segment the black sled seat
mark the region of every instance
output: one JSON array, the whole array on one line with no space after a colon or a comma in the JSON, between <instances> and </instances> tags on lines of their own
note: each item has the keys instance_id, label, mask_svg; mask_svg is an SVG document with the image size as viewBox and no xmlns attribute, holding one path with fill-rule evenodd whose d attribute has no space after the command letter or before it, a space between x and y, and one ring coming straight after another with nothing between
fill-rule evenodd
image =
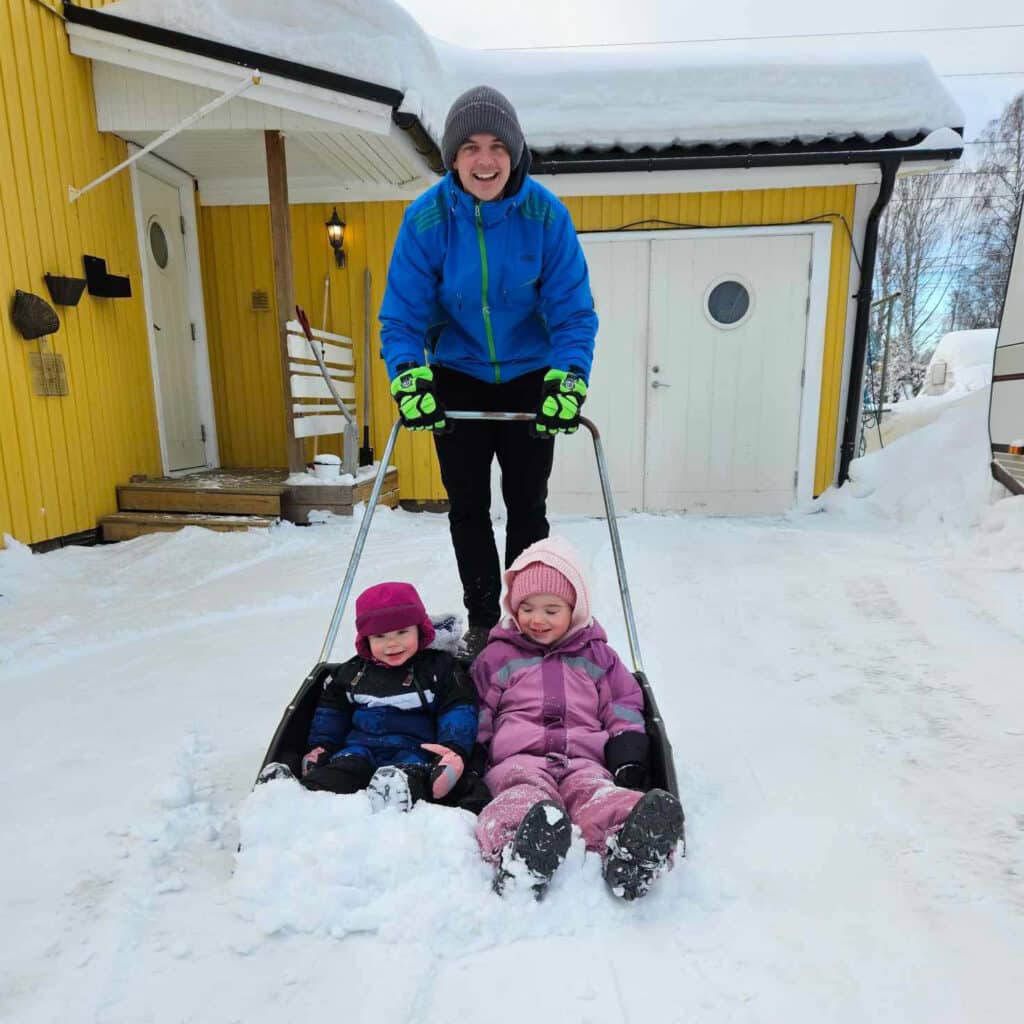
<instances>
[{"instance_id":1,"label":"black sled seat","mask_svg":"<svg viewBox=\"0 0 1024 1024\"><path fill-rule=\"evenodd\" d=\"M286 708L262 764L276 762L286 763L298 776L302 756L307 752L306 743L312 719L325 679L333 667L330 657L354 580L367 535L402 423L397 420L390 433L355 541L344 580L317 663L301 684L295 696ZM652 689L642 669L637 635L605 459L598 429L588 418L581 417L580 423L590 431L593 441L635 676L644 694L646 730L650 738L650 756L649 787L664 789L679 798L671 747ZM480 778L483 774L482 751L478 746L460 783L443 803L463 807L478 813L488 798ZM448 410L445 415L451 420L533 420L531 413L486 413Z\"/></svg>"},{"instance_id":2,"label":"black sled seat","mask_svg":"<svg viewBox=\"0 0 1024 1024\"><path fill-rule=\"evenodd\" d=\"M296 776L300 776L301 760L308 749L308 737L314 714L325 681L338 666L332 663L318 663L303 681L292 700L285 709L260 767L273 762L286 764ZM649 787L665 789L678 798L678 789L671 748L664 725L648 681L641 671L634 674L644 693L646 730L650 739L650 756ZM490 798L481 779L485 768L485 752L478 747L458 784L441 804L459 807L477 814Z\"/></svg>"},{"instance_id":3,"label":"black sled seat","mask_svg":"<svg viewBox=\"0 0 1024 1024\"><path fill-rule=\"evenodd\" d=\"M313 718L324 684L338 667L337 663L322 663L317 664L303 681L293 699L286 707L266 753L261 767L274 762L286 764L296 777L300 777L302 757L309 751L308 737ZM483 767L482 755L471 758L462 777L447 797L438 803L445 806L459 807L477 814L491 798L482 781Z\"/></svg>"}]
</instances>

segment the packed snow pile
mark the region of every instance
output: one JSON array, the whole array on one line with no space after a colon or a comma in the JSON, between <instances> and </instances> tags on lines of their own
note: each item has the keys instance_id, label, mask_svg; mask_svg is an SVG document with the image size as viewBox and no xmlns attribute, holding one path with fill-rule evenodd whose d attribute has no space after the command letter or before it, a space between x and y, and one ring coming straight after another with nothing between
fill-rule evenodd
<instances>
[{"instance_id":1,"label":"packed snow pile","mask_svg":"<svg viewBox=\"0 0 1024 1024\"><path fill-rule=\"evenodd\" d=\"M106 6L103 12L239 47L399 90L405 94L401 109L419 117L436 142L441 139L446 111L457 94L481 82L503 89L515 105L530 145L535 149L667 146L678 144L813 141L861 136L873 141L888 133L905 140L920 133L945 132L935 146L957 146L960 138L951 129L963 124L963 114L922 57L905 53L864 53L861 40L831 42L828 56L821 55L820 40L706 43L519 52L473 51L430 38L395 0L208 0L123 0Z\"/></svg>"},{"instance_id":2,"label":"packed snow pile","mask_svg":"<svg viewBox=\"0 0 1024 1024\"><path fill-rule=\"evenodd\" d=\"M579 834L541 910L527 887L500 900L490 892L492 871L481 859L473 833L476 817L463 811L418 804L408 815L389 808L374 815L365 793L347 797L303 790L295 780L280 780L257 787L241 808L241 848L232 887L240 915L253 922L261 934L314 933L339 939L352 934L371 934L390 945L423 935L453 958L521 939L586 935L592 928L612 928L623 919L622 905L609 898L600 875L600 859L585 852ZM678 918L685 910L687 881L682 870L657 882L660 891L630 915L633 926Z\"/></svg>"},{"instance_id":3,"label":"packed snow pile","mask_svg":"<svg viewBox=\"0 0 1024 1024\"><path fill-rule=\"evenodd\" d=\"M977 523L983 509L989 504L995 489L989 469L990 453L987 426L989 390L975 391L958 403L933 399L934 421L918 431L899 437L886 447L855 460L850 464L849 483L838 489L829 489L817 503L831 514L909 525L920 531L935 532L936 528L963 530Z\"/></svg>"}]
</instances>

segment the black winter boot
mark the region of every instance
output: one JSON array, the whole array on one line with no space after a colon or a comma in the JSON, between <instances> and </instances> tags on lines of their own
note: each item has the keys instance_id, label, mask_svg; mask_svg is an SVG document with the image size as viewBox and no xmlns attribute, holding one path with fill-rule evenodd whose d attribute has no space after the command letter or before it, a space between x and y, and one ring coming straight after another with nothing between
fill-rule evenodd
<instances>
[{"instance_id":1,"label":"black winter boot","mask_svg":"<svg viewBox=\"0 0 1024 1024\"><path fill-rule=\"evenodd\" d=\"M470 663L476 658L487 644L490 631L490 627L480 626L470 626L460 640L457 652L457 657Z\"/></svg>"},{"instance_id":2,"label":"black winter boot","mask_svg":"<svg viewBox=\"0 0 1024 1024\"><path fill-rule=\"evenodd\" d=\"M387 807L393 807L403 812L409 811L417 801L427 797L429 782L429 773L425 766L409 765L398 766L394 765L377 768L366 787L373 812L377 812Z\"/></svg>"},{"instance_id":3,"label":"black winter boot","mask_svg":"<svg viewBox=\"0 0 1024 1024\"><path fill-rule=\"evenodd\" d=\"M665 790L653 789L646 793L636 805L619 831L607 840L607 853L603 868L603 876L612 893L629 902L646 894L652 882L661 874L669 855L684 832L684 813L679 801Z\"/></svg>"},{"instance_id":4,"label":"black winter boot","mask_svg":"<svg viewBox=\"0 0 1024 1024\"><path fill-rule=\"evenodd\" d=\"M283 779L295 779L296 777L290 767L282 762L270 762L261 768L256 780L256 785L261 785L271 781Z\"/></svg>"},{"instance_id":5,"label":"black winter boot","mask_svg":"<svg viewBox=\"0 0 1024 1024\"><path fill-rule=\"evenodd\" d=\"M499 895L504 892L509 881L525 873L528 878L536 899L542 899L554 873L567 854L571 839L571 824L564 809L551 800L543 800L533 805L527 812L520 824L512 841L503 849L492 887Z\"/></svg>"}]
</instances>

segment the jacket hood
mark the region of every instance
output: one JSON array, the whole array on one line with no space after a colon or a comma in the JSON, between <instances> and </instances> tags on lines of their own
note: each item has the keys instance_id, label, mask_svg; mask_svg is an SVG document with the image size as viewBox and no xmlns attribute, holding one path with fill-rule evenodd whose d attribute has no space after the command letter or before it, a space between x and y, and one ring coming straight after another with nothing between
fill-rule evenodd
<instances>
[{"instance_id":1,"label":"jacket hood","mask_svg":"<svg viewBox=\"0 0 1024 1024\"><path fill-rule=\"evenodd\" d=\"M504 615L500 626L519 632L519 627L509 603L509 593L515 576L529 565L539 562L555 569L569 580L576 592L576 600L568 632L558 644L564 644L565 640L593 623L589 591L577 556L571 545L564 538L550 537L534 543L524 550L515 560L504 575L505 590L502 596L501 604Z\"/></svg>"}]
</instances>

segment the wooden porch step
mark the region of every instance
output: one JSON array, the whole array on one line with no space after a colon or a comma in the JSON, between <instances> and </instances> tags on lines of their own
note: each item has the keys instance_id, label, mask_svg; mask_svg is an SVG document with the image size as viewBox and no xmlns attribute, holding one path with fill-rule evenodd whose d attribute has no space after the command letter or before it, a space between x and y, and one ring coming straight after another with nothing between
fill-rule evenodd
<instances>
[{"instance_id":1,"label":"wooden porch step","mask_svg":"<svg viewBox=\"0 0 1024 1024\"><path fill-rule=\"evenodd\" d=\"M117 490L118 508L122 511L177 512L204 515L279 516L281 512L281 499L286 490L283 484L260 480L186 477L178 479L155 478L118 485Z\"/></svg>"},{"instance_id":2,"label":"wooden porch step","mask_svg":"<svg viewBox=\"0 0 1024 1024\"><path fill-rule=\"evenodd\" d=\"M122 512L105 515L100 521L102 539L106 542L126 540L151 533L176 531L186 526L198 526L217 531L238 531L253 528L266 528L275 521L274 517L254 515L212 515L159 512Z\"/></svg>"}]
</instances>

